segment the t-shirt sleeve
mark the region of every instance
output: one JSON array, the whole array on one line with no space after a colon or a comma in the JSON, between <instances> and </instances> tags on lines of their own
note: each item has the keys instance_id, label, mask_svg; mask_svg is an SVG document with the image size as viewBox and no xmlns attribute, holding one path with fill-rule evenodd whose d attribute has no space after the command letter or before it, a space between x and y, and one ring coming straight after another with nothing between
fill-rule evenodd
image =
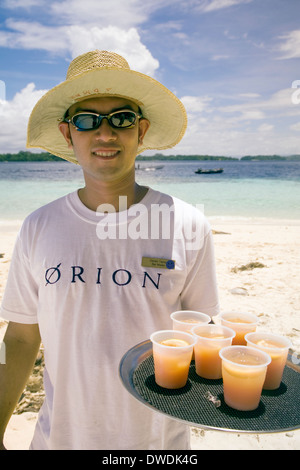
<instances>
[{"instance_id":1,"label":"t-shirt sleeve","mask_svg":"<svg viewBox=\"0 0 300 470\"><path fill-rule=\"evenodd\" d=\"M0 315L3 319L14 322L26 324L33 324L37 323L38 287L32 275L29 260L25 254L23 248L22 240L20 234L19 234L17 238L13 252L12 258L5 290L0 310Z\"/></svg>"},{"instance_id":2,"label":"t-shirt sleeve","mask_svg":"<svg viewBox=\"0 0 300 470\"><path fill-rule=\"evenodd\" d=\"M209 230L204 237L202 245L200 249L191 252L192 256L189 264L188 273L184 287L181 293L181 305L184 310L194 310L203 312L211 316L217 315L219 312L219 305L217 285L213 239L211 230Z\"/></svg>"}]
</instances>

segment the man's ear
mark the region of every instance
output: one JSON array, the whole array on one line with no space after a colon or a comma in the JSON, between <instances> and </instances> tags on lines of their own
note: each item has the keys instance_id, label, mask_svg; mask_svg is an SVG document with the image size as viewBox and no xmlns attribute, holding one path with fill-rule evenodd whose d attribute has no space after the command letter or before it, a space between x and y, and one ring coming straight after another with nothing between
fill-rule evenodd
<instances>
[{"instance_id":1,"label":"man's ear","mask_svg":"<svg viewBox=\"0 0 300 470\"><path fill-rule=\"evenodd\" d=\"M143 140L150 126L150 122L145 118L143 118L139 120L139 145L141 145L143 144Z\"/></svg>"},{"instance_id":2,"label":"man's ear","mask_svg":"<svg viewBox=\"0 0 300 470\"><path fill-rule=\"evenodd\" d=\"M67 143L69 148L72 149L73 147L69 124L66 122L62 122L58 125L60 131L64 137Z\"/></svg>"}]
</instances>

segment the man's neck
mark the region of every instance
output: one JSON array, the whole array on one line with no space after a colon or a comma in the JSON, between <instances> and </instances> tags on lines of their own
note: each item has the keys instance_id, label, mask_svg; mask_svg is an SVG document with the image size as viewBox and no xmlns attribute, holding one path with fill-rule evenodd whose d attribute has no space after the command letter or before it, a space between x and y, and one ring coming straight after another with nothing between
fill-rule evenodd
<instances>
[{"instance_id":1,"label":"man's neck","mask_svg":"<svg viewBox=\"0 0 300 470\"><path fill-rule=\"evenodd\" d=\"M113 210L117 212L125 210L131 206L140 202L144 197L148 191L147 187L138 185L135 181L127 182L124 184L119 183L114 185L101 182L95 183L97 182L92 183L86 180L86 187L79 189L78 194L81 201L85 206L94 211L98 210L99 206L104 204L111 205Z\"/></svg>"}]
</instances>

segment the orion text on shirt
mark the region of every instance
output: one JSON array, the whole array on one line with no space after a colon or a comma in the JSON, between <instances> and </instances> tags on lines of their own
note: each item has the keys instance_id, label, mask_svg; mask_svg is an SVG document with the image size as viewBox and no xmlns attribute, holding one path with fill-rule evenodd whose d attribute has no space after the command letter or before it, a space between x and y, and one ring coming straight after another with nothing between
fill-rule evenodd
<instances>
[{"instance_id":1,"label":"orion text on shirt","mask_svg":"<svg viewBox=\"0 0 300 470\"><path fill-rule=\"evenodd\" d=\"M74 283L78 282L82 283L91 282L98 285L102 285L102 267L97 267L93 273L88 277L84 273L85 269L81 266L76 266L64 267L61 262L57 266L51 267L46 270L45 273L46 286L55 284L64 278L70 283ZM109 276L104 279L111 280L116 286L125 286L131 283L133 275L137 273L131 273L129 270L121 268L109 273ZM157 289L159 289L159 285L161 276L161 273L156 273L156 278L151 276L148 272L144 271L139 275L141 287L146 288L149 283Z\"/></svg>"}]
</instances>

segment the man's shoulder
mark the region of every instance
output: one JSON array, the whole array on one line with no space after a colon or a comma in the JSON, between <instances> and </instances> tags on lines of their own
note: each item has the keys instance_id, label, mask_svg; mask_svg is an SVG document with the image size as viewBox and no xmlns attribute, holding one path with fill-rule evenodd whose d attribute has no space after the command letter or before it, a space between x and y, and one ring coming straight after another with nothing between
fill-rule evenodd
<instances>
[{"instance_id":1,"label":"man's shoulder","mask_svg":"<svg viewBox=\"0 0 300 470\"><path fill-rule=\"evenodd\" d=\"M23 227L30 226L34 225L40 222L45 223L49 218L56 217L63 211L66 206L66 201L69 195L65 195L50 202L40 207L34 211L29 214L25 219L23 223Z\"/></svg>"}]
</instances>

